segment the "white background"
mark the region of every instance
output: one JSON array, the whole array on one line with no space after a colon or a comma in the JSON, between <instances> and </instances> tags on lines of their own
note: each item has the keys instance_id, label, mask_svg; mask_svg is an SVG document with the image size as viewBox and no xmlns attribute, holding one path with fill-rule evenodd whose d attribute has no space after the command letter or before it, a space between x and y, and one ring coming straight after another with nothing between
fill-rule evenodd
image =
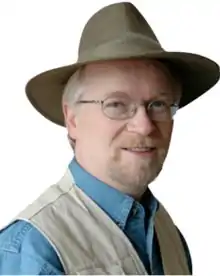
<instances>
[{"instance_id":1,"label":"white background","mask_svg":"<svg viewBox=\"0 0 220 276\"><path fill-rule=\"evenodd\" d=\"M82 29L89 17L100 8L114 2L109 0L92 1L54 0L0 0L0 93L1 97L0 112L0 123L1 127L0 144L0 225L5 224L49 186L61 177L72 156L66 137L66 131L45 119L35 111L26 99L24 87L29 78L45 70L69 64L76 60L78 43ZM220 208L219 192L220 178L219 158L220 154L220 84L218 84L204 96L179 112L176 119L171 148L162 173L151 187L154 192L167 208L184 235L190 248L193 260L194 273L198 275L217 275L219 267L220 228L219 224L220 218L219 212ZM219 31L220 21L220 2L216 0L203 1L189 0L180 1L172 0L137 0L133 2L141 11L152 26L165 49L178 51L190 51L205 55L220 63L220 35Z\"/></svg>"}]
</instances>

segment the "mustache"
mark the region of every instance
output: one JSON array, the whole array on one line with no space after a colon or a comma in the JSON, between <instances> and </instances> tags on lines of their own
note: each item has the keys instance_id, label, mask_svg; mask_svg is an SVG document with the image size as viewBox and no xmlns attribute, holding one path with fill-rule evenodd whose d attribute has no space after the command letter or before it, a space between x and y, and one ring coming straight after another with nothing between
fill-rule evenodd
<instances>
[{"instance_id":1,"label":"mustache","mask_svg":"<svg viewBox=\"0 0 220 276\"><path fill-rule=\"evenodd\" d=\"M125 142L121 142L120 144L122 149L123 148L127 148L144 147L157 147L159 146L159 142L155 140L149 139L149 137L147 138L134 137L136 138L132 138L128 140L128 138Z\"/></svg>"}]
</instances>

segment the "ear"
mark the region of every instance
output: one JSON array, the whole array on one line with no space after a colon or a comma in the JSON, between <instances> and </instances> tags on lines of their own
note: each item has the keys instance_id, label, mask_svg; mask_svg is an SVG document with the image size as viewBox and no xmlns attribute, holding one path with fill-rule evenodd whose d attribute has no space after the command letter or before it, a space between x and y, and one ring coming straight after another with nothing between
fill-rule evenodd
<instances>
[{"instance_id":1,"label":"ear","mask_svg":"<svg viewBox=\"0 0 220 276\"><path fill-rule=\"evenodd\" d=\"M74 139L76 139L76 115L73 111L73 108L68 105L67 103L63 103L62 106L62 107L64 118L65 125L71 138Z\"/></svg>"}]
</instances>

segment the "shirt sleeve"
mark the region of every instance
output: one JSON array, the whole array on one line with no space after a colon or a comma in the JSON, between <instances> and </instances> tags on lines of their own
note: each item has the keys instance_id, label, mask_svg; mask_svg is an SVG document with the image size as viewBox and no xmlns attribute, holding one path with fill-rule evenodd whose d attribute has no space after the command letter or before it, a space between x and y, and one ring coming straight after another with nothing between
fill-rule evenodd
<instances>
[{"instance_id":1,"label":"shirt sleeve","mask_svg":"<svg viewBox=\"0 0 220 276\"><path fill-rule=\"evenodd\" d=\"M0 231L0 275L23 275L27 274L32 275L60 275L64 274L64 271L58 257L56 253L50 244L44 236L33 226L27 222L23 221L17 221L4 229Z\"/></svg>"}]
</instances>

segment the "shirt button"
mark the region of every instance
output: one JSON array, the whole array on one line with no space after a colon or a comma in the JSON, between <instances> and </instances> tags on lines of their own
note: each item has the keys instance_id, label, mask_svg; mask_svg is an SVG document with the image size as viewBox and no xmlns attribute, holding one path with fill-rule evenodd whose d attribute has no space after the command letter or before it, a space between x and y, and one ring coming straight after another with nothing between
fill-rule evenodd
<instances>
[{"instance_id":1,"label":"shirt button","mask_svg":"<svg viewBox=\"0 0 220 276\"><path fill-rule=\"evenodd\" d=\"M132 210L132 216L135 216L136 215L138 210L137 209L135 206Z\"/></svg>"}]
</instances>

